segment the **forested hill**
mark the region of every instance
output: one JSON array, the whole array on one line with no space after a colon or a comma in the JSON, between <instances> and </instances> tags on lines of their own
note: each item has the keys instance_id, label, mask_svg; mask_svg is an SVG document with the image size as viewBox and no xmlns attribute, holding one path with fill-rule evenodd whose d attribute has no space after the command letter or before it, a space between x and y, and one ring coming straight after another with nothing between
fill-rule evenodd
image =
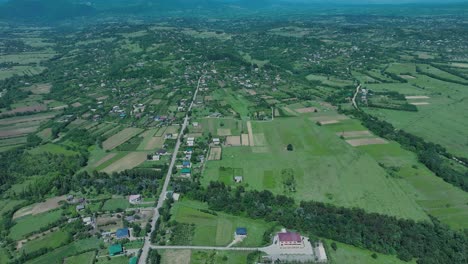
<instances>
[{"instance_id":1,"label":"forested hill","mask_svg":"<svg viewBox=\"0 0 468 264\"><path fill-rule=\"evenodd\" d=\"M337 0L331 1L319 0L315 1L287 0L88 0L0 0L0 20L12 21L17 20L29 22L54 22L73 19L79 17L85 17L90 21L94 19L105 19L115 17L137 17L141 19L163 17L188 16L192 17L199 16L218 18L222 18L274 12L312 14L362 14L412 16L417 15L468 15L468 4L464 3L413 4L377 5L370 4L360 5L356 2L349 3Z\"/></svg>"},{"instance_id":2,"label":"forested hill","mask_svg":"<svg viewBox=\"0 0 468 264\"><path fill-rule=\"evenodd\" d=\"M12 19L16 20L35 21L45 21L43 20L53 21L74 18L74 17L89 16L96 14L96 10L89 5L76 3L66 0L12 0L5 3L0 6L0 19L8 20Z\"/></svg>"}]
</instances>

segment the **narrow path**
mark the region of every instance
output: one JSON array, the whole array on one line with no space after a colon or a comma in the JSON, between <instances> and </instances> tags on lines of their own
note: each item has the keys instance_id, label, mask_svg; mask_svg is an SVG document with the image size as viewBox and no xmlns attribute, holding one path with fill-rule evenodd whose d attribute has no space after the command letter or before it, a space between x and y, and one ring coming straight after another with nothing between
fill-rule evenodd
<instances>
[{"instance_id":1,"label":"narrow path","mask_svg":"<svg viewBox=\"0 0 468 264\"><path fill-rule=\"evenodd\" d=\"M358 110L359 110L359 106L358 108L356 101L356 98L360 90L361 86L361 84L359 84L356 88L355 94L354 95L352 99L352 103L355 109Z\"/></svg>"},{"instance_id":2,"label":"narrow path","mask_svg":"<svg viewBox=\"0 0 468 264\"><path fill-rule=\"evenodd\" d=\"M160 194L157 205L154 209L154 215L151 224L151 233L155 231L156 220L157 221L159 217L159 208L161 208L164 202L166 196L166 192L172 175L172 170L175 164L177 158L177 154L179 150L183 133L188 124L189 118L188 114L191 110L196 99L199 89L201 81L204 76L202 75L198 81L197 87L194 94L190 105L185 116L184 121L177 138L177 141L168 170L163 187ZM145 236L145 241L140 258L138 264L146 264L150 247L151 247L150 235Z\"/></svg>"}]
</instances>

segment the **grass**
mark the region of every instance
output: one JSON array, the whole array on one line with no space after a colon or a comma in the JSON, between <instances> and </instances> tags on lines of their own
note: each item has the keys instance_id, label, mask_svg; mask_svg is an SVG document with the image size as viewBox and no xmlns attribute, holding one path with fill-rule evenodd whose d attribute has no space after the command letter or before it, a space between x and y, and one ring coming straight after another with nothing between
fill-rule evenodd
<instances>
[{"instance_id":1,"label":"grass","mask_svg":"<svg viewBox=\"0 0 468 264\"><path fill-rule=\"evenodd\" d=\"M408 194L404 192L395 180L389 177L384 169L369 155L349 145L338 137L333 130L323 126L317 126L313 121L301 117L277 118L274 122L253 122L253 134L264 134L266 145L262 147L232 147L223 149L223 160L207 162L202 181L205 185L212 181L220 180L220 167L233 168L242 168L244 175L243 185L249 189L261 190L266 189L278 194L285 194L300 200L312 200L325 202L347 207L359 207L371 212L375 212L419 220L428 220L427 216L421 208ZM290 188L286 188L281 177L282 170L293 170L296 191L290 192ZM367 130L358 123L350 123L347 127L355 130ZM286 151L287 144L293 144L294 151ZM236 184L231 180L230 185Z\"/></svg>"},{"instance_id":2,"label":"grass","mask_svg":"<svg viewBox=\"0 0 468 264\"><path fill-rule=\"evenodd\" d=\"M67 264L93 264L94 262L95 254L96 256L95 251L90 251L78 255L66 258L64 263Z\"/></svg>"},{"instance_id":3,"label":"grass","mask_svg":"<svg viewBox=\"0 0 468 264\"><path fill-rule=\"evenodd\" d=\"M246 218L217 212L217 216L200 211L200 209L207 209L207 205L200 202L187 200L183 200L174 204L171 212L173 220L183 223L191 224L195 224L195 231L193 239L193 245L206 246L227 246L234 238L234 232L237 227L246 227L248 232L247 238L241 243L235 246L262 246L262 238L265 231L275 224L271 223L267 223L263 221Z\"/></svg>"},{"instance_id":4,"label":"grass","mask_svg":"<svg viewBox=\"0 0 468 264\"><path fill-rule=\"evenodd\" d=\"M198 251L192 251L190 264L194 264L215 263L247 263L247 257L250 252L240 252L218 251L202 251L196 250Z\"/></svg>"},{"instance_id":5,"label":"grass","mask_svg":"<svg viewBox=\"0 0 468 264\"><path fill-rule=\"evenodd\" d=\"M49 233L37 239L32 240L26 243L21 249L21 251L27 254L29 254L41 249L45 246L52 249L56 248L60 246L68 240L69 236L68 232L60 230L50 233Z\"/></svg>"},{"instance_id":6,"label":"grass","mask_svg":"<svg viewBox=\"0 0 468 264\"><path fill-rule=\"evenodd\" d=\"M218 129L230 129L231 131L231 135L240 135L242 131L247 134L247 129L245 125L242 121L234 119L224 118L205 118L200 120L201 125L205 134L211 133L213 137L214 136L218 136Z\"/></svg>"},{"instance_id":7,"label":"grass","mask_svg":"<svg viewBox=\"0 0 468 264\"><path fill-rule=\"evenodd\" d=\"M332 77L330 77L319 75L318 75L311 74L306 76L306 79L310 81L319 81L325 85L336 87L342 87L346 86L353 85L353 82L349 80L344 80Z\"/></svg>"},{"instance_id":8,"label":"grass","mask_svg":"<svg viewBox=\"0 0 468 264\"><path fill-rule=\"evenodd\" d=\"M463 229L468 228L468 194L460 189L444 181L417 161L416 155L409 151L404 150L396 143L389 144L361 146L360 149L366 152L379 162L389 166L400 168L396 173L398 184L428 213L434 216L444 223L455 229Z\"/></svg>"},{"instance_id":9,"label":"grass","mask_svg":"<svg viewBox=\"0 0 468 264\"><path fill-rule=\"evenodd\" d=\"M129 258L126 256L120 256L116 257L111 257L109 261L107 258L100 258L98 263L101 264L128 264L129 262Z\"/></svg>"},{"instance_id":10,"label":"grass","mask_svg":"<svg viewBox=\"0 0 468 264\"><path fill-rule=\"evenodd\" d=\"M20 218L15 221L15 225L10 229L9 237L14 240L19 240L27 235L46 227L58 221L62 216L62 210L57 210L35 215L31 215L25 216Z\"/></svg>"},{"instance_id":11,"label":"grass","mask_svg":"<svg viewBox=\"0 0 468 264\"><path fill-rule=\"evenodd\" d=\"M3 248L0 248L0 263L8 263L10 259L9 257L10 255L7 249Z\"/></svg>"},{"instance_id":12,"label":"grass","mask_svg":"<svg viewBox=\"0 0 468 264\"><path fill-rule=\"evenodd\" d=\"M14 207L23 203L25 201L21 200L16 200L4 199L0 199L0 215L2 215L6 212L13 209Z\"/></svg>"},{"instance_id":13,"label":"grass","mask_svg":"<svg viewBox=\"0 0 468 264\"><path fill-rule=\"evenodd\" d=\"M41 145L29 151L32 154L41 154L45 153L60 154L73 156L78 154L77 152L70 150L68 150L64 147L60 145L51 143L47 143L49 144Z\"/></svg>"},{"instance_id":14,"label":"grass","mask_svg":"<svg viewBox=\"0 0 468 264\"><path fill-rule=\"evenodd\" d=\"M349 245L337 242L335 242L337 245L337 250L335 251L330 248L327 252L329 259L331 259L330 263L337 264L348 263L371 264L395 264L412 263L416 263L415 261L405 262L399 259L393 255L387 255L376 253L377 257L375 260L372 256L373 252L363 249L359 248ZM330 245L332 241L327 240Z\"/></svg>"},{"instance_id":15,"label":"grass","mask_svg":"<svg viewBox=\"0 0 468 264\"><path fill-rule=\"evenodd\" d=\"M45 263L50 264L62 264L64 259L67 257L72 256L78 253L94 249L98 249L101 242L98 238L88 238L76 241L75 241L65 246L56 249L46 254L39 257L26 262L26 264L41 264Z\"/></svg>"},{"instance_id":16,"label":"grass","mask_svg":"<svg viewBox=\"0 0 468 264\"><path fill-rule=\"evenodd\" d=\"M142 132L142 129L136 128L127 128L112 136L103 142L103 149L108 150L110 150L122 144L133 137Z\"/></svg>"},{"instance_id":17,"label":"grass","mask_svg":"<svg viewBox=\"0 0 468 264\"><path fill-rule=\"evenodd\" d=\"M112 198L114 199L110 199L105 202L102 208L103 211L114 211L120 208L121 209L127 209L130 205L130 204L127 199L123 198Z\"/></svg>"}]
</instances>

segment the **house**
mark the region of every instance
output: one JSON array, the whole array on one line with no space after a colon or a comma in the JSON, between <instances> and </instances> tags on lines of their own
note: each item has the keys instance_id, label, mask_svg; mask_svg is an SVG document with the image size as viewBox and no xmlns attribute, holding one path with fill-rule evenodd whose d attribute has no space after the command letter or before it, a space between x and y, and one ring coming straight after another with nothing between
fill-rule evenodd
<instances>
[{"instance_id":1,"label":"house","mask_svg":"<svg viewBox=\"0 0 468 264\"><path fill-rule=\"evenodd\" d=\"M295 232L289 232L285 230L283 230L283 232L278 233L279 246L281 247L292 248L303 247L304 245L302 238L300 234Z\"/></svg>"},{"instance_id":2,"label":"house","mask_svg":"<svg viewBox=\"0 0 468 264\"><path fill-rule=\"evenodd\" d=\"M191 169L189 168L183 168L181 171L181 176L190 177L191 171Z\"/></svg>"},{"instance_id":3,"label":"house","mask_svg":"<svg viewBox=\"0 0 468 264\"><path fill-rule=\"evenodd\" d=\"M113 244L115 245L111 245L108 249L110 257L111 256L115 256L123 253L123 248L121 244Z\"/></svg>"},{"instance_id":4,"label":"house","mask_svg":"<svg viewBox=\"0 0 468 264\"><path fill-rule=\"evenodd\" d=\"M159 161L160 159L160 155L154 154L156 155L152 155L152 160L155 161Z\"/></svg>"},{"instance_id":5,"label":"house","mask_svg":"<svg viewBox=\"0 0 468 264\"><path fill-rule=\"evenodd\" d=\"M94 219L91 217L86 217L82 219L82 220L85 225L94 225Z\"/></svg>"},{"instance_id":6,"label":"house","mask_svg":"<svg viewBox=\"0 0 468 264\"><path fill-rule=\"evenodd\" d=\"M243 179L243 177L241 176L235 176L234 179L235 183L242 183Z\"/></svg>"},{"instance_id":7,"label":"house","mask_svg":"<svg viewBox=\"0 0 468 264\"><path fill-rule=\"evenodd\" d=\"M238 236L247 236L247 229L243 227L238 227L237 229L236 227L235 235Z\"/></svg>"},{"instance_id":8,"label":"house","mask_svg":"<svg viewBox=\"0 0 468 264\"><path fill-rule=\"evenodd\" d=\"M129 203L132 204L136 204L140 203L142 199L141 195L137 194L138 195L130 195L129 198Z\"/></svg>"},{"instance_id":9,"label":"house","mask_svg":"<svg viewBox=\"0 0 468 264\"><path fill-rule=\"evenodd\" d=\"M173 193L172 197L174 201L178 201L180 197L180 194L178 193Z\"/></svg>"},{"instance_id":10,"label":"house","mask_svg":"<svg viewBox=\"0 0 468 264\"><path fill-rule=\"evenodd\" d=\"M76 210L77 212L81 211L85 209L85 205L84 204L80 204L76 206Z\"/></svg>"},{"instance_id":11,"label":"house","mask_svg":"<svg viewBox=\"0 0 468 264\"><path fill-rule=\"evenodd\" d=\"M184 154L192 154L193 153L193 149L191 148L187 148L184 152Z\"/></svg>"},{"instance_id":12,"label":"house","mask_svg":"<svg viewBox=\"0 0 468 264\"><path fill-rule=\"evenodd\" d=\"M120 228L119 230L118 228L115 234L117 239L122 239L129 238L130 234L129 229L127 228Z\"/></svg>"},{"instance_id":13,"label":"house","mask_svg":"<svg viewBox=\"0 0 468 264\"><path fill-rule=\"evenodd\" d=\"M167 155L168 154L166 149L160 149L155 153L158 155Z\"/></svg>"},{"instance_id":14,"label":"house","mask_svg":"<svg viewBox=\"0 0 468 264\"><path fill-rule=\"evenodd\" d=\"M191 165L190 161L183 161L182 167L183 166L185 168L190 168L191 166Z\"/></svg>"},{"instance_id":15,"label":"house","mask_svg":"<svg viewBox=\"0 0 468 264\"><path fill-rule=\"evenodd\" d=\"M129 216L125 217L125 220L130 223L134 222L136 220L135 217L136 216L131 215L133 216Z\"/></svg>"},{"instance_id":16,"label":"house","mask_svg":"<svg viewBox=\"0 0 468 264\"><path fill-rule=\"evenodd\" d=\"M213 143L213 144L218 145L220 144L220 139L218 138L214 138L212 139Z\"/></svg>"}]
</instances>

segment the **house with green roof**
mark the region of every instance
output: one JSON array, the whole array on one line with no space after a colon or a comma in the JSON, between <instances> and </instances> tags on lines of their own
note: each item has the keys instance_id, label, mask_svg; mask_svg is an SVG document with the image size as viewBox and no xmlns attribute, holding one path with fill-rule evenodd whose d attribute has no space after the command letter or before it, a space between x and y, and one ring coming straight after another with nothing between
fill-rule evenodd
<instances>
[{"instance_id":1,"label":"house with green roof","mask_svg":"<svg viewBox=\"0 0 468 264\"><path fill-rule=\"evenodd\" d=\"M111 256L113 256L118 255L123 253L123 248L121 244L113 244L115 245L111 245L108 249L110 257Z\"/></svg>"},{"instance_id":2,"label":"house with green roof","mask_svg":"<svg viewBox=\"0 0 468 264\"><path fill-rule=\"evenodd\" d=\"M189 168L183 168L181 171L181 176L190 177L191 171L191 169Z\"/></svg>"}]
</instances>

